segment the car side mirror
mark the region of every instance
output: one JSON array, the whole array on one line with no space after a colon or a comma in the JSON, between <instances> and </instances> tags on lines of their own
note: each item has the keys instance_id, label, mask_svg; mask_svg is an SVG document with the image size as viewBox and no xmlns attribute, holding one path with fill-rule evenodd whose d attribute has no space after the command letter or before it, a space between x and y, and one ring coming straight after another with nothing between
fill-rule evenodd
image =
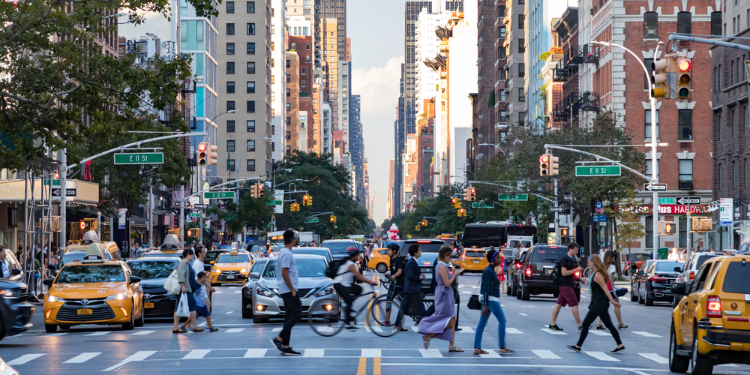
<instances>
[{"instance_id":1,"label":"car side mirror","mask_svg":"<svg viewBox=\"0 0 750 375\"><path fill-rule=\"evenodd\" d=\"M673 284L671 289L673 294L677 294L684 295L686 292L686 287L685 283L681 283L679 284Z\"/></svg>"},{"instance_id":2,"label":"car side mirror","mask_svg":"<svg viewBox=\"0 0 750 375\"><path fill-rule=\"evenodd\" d=\"M52 286L54 279L45 279L44 281L43 279L43 284L47 286Z\"/></svg>"},{"instance_id":3,"label":"car side mirror","mask_svg":"<svg viewBox=\"0 0 750 375\"><path fill-rule=\"evenodd\" d=\"M17 268L15 269L14 269L10 272L10 276L20 275L22 271L22 270Z\"/></svg>"},{"instance_id":4,"label":"car side mirror","mask_svg":"<svg viewBox=\"0 0 750 375\"><path fill-rule=\"evenodd\" d=\"M141 278L137 276L131 276L130 279L129 284L133 284L138 283L141 281Z\"/></svg>"},{"instance_id":5,"label":"car side mirror","mask_svg":"<svg viewBox=\"0 0 750 375\"><path fill-rule=\"evenodd\" d=\"M256 280L260 278L260 273L258 272L252 272L249 274L249 278L252 279L256 279Z\"/></svg>"},{"instance_id":6,"label":"car side mirror","mask_svg":"<svg viewBox=\"0 0 750 375\"><path fill-rule=\"evenodd\" d=\"M680 267L675 267L674 270L676 272L682 272L682 268Z\"/></svg>"},{"instance_id":7,"label":"car side mirror","mask_svg":"<svg viewBox=\"0 0 750 375\"><path fill-rule=\"evenodd\" d=\"M213 265L215 262L216 261L210 261L209 264Z\"/></svg>"}]
</instances>

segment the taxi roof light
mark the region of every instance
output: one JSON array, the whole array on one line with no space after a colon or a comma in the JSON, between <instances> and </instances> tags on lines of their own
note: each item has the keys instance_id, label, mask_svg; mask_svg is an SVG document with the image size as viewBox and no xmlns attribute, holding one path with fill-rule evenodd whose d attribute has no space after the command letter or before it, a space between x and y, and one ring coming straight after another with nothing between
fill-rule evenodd
<instances>
[{"instance_id":1,"label":"taxi roof light","mask_svg":"<svg viewBox=\"0 0 750 375\"><path fill-rule=\"evenodd\" d=\"M86 252L83 258L83 263L102 263L104 262L101 251L97 243L92 243L87 247Z\"/></svg>"}]
</instances>

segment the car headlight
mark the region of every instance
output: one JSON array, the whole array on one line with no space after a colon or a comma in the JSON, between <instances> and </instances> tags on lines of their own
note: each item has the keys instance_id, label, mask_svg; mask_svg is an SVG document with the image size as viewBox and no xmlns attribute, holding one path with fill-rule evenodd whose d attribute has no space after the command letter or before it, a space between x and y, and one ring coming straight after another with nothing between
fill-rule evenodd
<instances>
[{"instance_id":1,"label":"car headlight","mask_svg":"<svg viewBox=\"0 0 750 375\"><path fill-rule=\"evenodd\" d=\"M249 270L250 269L244 268L239 271L242 273L247 273Z\"/></svg>"},{"instance_id":2,"label":"car headlight","mask_svg":"<svg viewBox=\"0 0 750 375\"><path fill-rule=\"evenodd\" d=\"M220 273L221 271L217 269L213 269L212 268L211 273Z\"/></svg>"},{"instance_id":3,"label":"car headlight","mask_svg":"<svg viewBox=\"0 0 750 375\"><path fill-rule=\"evenodd\" d=\"M263 285L258 285L257 292L259 295L267 297L274 297L275 294L275 290L271 290L271 289Z\"/></svg>"},{"instance_id":4,"label":"car headlight","mask_svg":"<svg viewBox=\"0 0 750 375\"><path fill-rule=\"evenodd\" d=\"M323 288L316 293L313 295L317 297L322 297L324 296L333 294L333 287L329 285L328 287Z\"/></svg>"},{"instance_id":5,"label":"car headlight","mask_svg":"<svg viewBox=\"0 0 750 375\"><path fill-rule=\"evenodd\" d=\"M47 302L53 303L54 302L58 302L65 303L66 301L65 299L51 295L48 294L47 298Z\"/></svg>"},{"instance_id":6,"label":"car headlight","mask_svg":"<svg viewBox=\"0 0 750 375\"><path fill-rule=\"evenodd\" d=\"M126 296L125 293L120 293L118 294L109 296L104 300L107 301L114 300L118 300L120 301L125 300Z\"/></svg>"}]
</instances>

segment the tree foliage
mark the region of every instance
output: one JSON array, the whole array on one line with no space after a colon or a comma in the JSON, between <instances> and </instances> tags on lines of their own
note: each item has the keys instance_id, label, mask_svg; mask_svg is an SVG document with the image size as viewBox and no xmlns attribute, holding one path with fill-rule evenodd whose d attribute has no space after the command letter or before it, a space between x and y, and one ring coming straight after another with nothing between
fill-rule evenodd
<instances>
[{"instance_id":1,"label":"tree foliage","mask_svg":"<svg viewBox=\"0 0 750 375\"><path fill-rule=\"evenodd\" d=\"M242 233L245 227L256 228L262 231L267 230L273 214L273 206L270 205L272 198L270 194L266 193L263 198L252 198L250 188L254 181L242 182L241 185L238 203L228 200L223 202L219 205L212 205L207 211L208 214L216 215L218 219L225 221L227 228L227 232L231 235Z\"/></svg>"}]
</instances>

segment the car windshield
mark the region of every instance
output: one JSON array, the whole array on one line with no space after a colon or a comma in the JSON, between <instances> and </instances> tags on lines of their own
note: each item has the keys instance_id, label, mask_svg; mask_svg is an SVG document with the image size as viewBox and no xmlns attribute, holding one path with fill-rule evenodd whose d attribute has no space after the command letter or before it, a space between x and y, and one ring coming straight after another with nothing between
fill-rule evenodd
<instances>
[{"instance_id":1,"label":"car windshield","mask_svg":"<svg viewBox=\"0 0 750 375\"><path fill-rule=\"evenodd\" d=\"M723 291L727 293L733 293L750 294L750 267L743 262L731 262L728 267L724 278Z\"/></svg>"},{"instance_id":2,"label":"car windshield","mask_svg":"<svg viewBox=\"0 0 750 375\"><path fill-rule=\"evenodd\" d=\"M251 262L248 254L229 254L225 253L220 255L215 263L249 263Z\"/></svg>"},{"instance_id":3,"label":"car windshield","mask_svg":"<svg viewBox=\"0 0 750 375\"><path fill-rule=\"evenodd\" d=\"M321 246L329 249L332 254L345 254L347 248L352 247L357 247L354 242L340 241L342 242L322 242Z\"/></svg>"},{"instance_id":4,"label":"car windshield","mask_svg":"<svg viewBox=\"0 0 750 375\"><path fill-rule=\"evenodd\" d=\"M315 278L320 277L325 278L325 272L327 268L325 259L296 259L295 258L298 272L298 277L310 277ZM277 264L276 260L271 260L263 273L263 278L275 278L277 273Z\"/></svg>"},{"instance_id":5,"label":"car windshield","mask_svg":"<svg viewBox=\"0 0 750 375\"><path fill-rule=\"evenodd\" d=\"M296 248L292 251L296 254L304 254L317 255L322 256L328 259L329 255L330 254L326 251L322 250L316 250L300 248Z\"/></svg>"},{"instance_id":6,"label":"car windshield","mask_svg":"<svg viewBox=\"0 0 750 375\"><path fill-rule=\"evenodd\" d=\"M420 264L424 266L431 266L435 261L439 254L437 253L424 253L426 254L422 254L418 260L418 264Z\"/></svg>"},{"instance_id":7,"label":"car windshield","mask_svg":"<svg viewBox=\"0 0 750 375\"><path fill-rule=\"evenodd\" d=\"M486 251L484 250L467 250L466 249L465 254L467 257L484 257L486 253Z\"/></svg>"},{"instance_id":8,"label":"car windshield","mask_svg":"<svg viewBox=\"0 0 750 375\"><path fill-rule=\"evenodd\" d=\"M565 256L567 252L567 248L563 247L542 247L534 251L531 261L534 262L555 262L561 259Z\"/></svg>"},{"instance_id":9,"label":"car windshield","mask_svg":"<svg viewBox=\"0 0 750 375\"><path fill-rule=\"evenodd\" d=\"M510 250L504 250L503 253L507 260L513 256L513 251L512 249Z\"/></svg>"},{"instance_id":10,"label":"car windshield","mask_svg":"<svg viewBox=\"0 0 750 375\"><path fill-rule=\"evenodd\" d=\"M210 251L212 252L207 252L205 259L207 262L210 261L214 261L218 256L219 255L223 253L224 252L220 252Z\"/></svg>"},{"instance_id":11,"label":"car windshield","mask_svg":"<svg viewBox=\"0 0 750 375\"><path fill-rule=\"evenodd\" d=\"M179 257L183 256L181 251L179 252L149 252L144 255L144 257Z\"/></svg>"},{"instance_id":12,"label":"car windshield","mask_svg":"<svg viewBox=\"0 0 750 375\"><path fill-rule=\"evenodd\" d=\"M139 277L144 280L163 278L168 278L172 271L177 267L178 263L177 261L161 261L155 260L153 261L132 261L127 263L132 270L134 275Z\"/></svg>"},{"instance_id":13,"label":"car windshield","mask_svg":"<svg viewBox=\"0 0 750 375\"><path fill-rule=\"evenodd\" d=\"M119 265L71 265L63 268L59 273L54 283L86 283L109 282L125 282L125 276L122 269Z\"/></svg>"},{"instance_id":14,"label":"car windshield","mask_svg":"<svg viewBox=\"0 0 750 375\"><path fill-rule=\"evenodd\" d=\"M253 265L250 272L260 272L268 261L268 259L261 259L257 261L253 264Z\"/></svg>"},{"instance_id":15,"label":"car windshield","mask_svg":"<svg viewBox=\"0 0 750 375\"><path fill-rule=\"evenodd\" d=\"M678 267L682 268L683 264L684 263L680 262L663 261L661 262L656 262L655 271L656 272L675 272L673 268Z\"/></svg>"},{"instance_id":16,"label":"car windshield","mask_svg":"<svg viewBox=\"0 0 750 375\"><path fill-rule=\"evenodd\" d=\"M707 260L716 256L716 255L709 254L705 254L700 256L699 256L696 261L694 268L696 269L700 269L700 268Z\"/></svg>"}]
</instances>

